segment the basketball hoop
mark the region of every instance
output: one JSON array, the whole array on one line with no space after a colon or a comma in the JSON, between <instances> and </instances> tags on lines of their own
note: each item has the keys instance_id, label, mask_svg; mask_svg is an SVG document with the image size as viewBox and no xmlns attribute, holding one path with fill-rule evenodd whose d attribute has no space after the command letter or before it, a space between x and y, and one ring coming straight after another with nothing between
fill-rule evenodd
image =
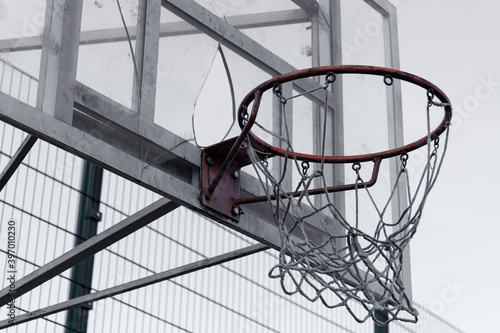
<instances>
[{"instance_id":1,"label":"basketball hoop","mask_svg":"<svg viewBox=\"0 0 500 333\"><path fill-rule=\"evenodd\" d=\"M345 307L357 321L363 322L370 317L379 324L384 325L393 320L416 322L418 313L412 305L403 280L403 254L416 231L426 199L438 176L446 150L452 113L450 101L440 89L431 83L417 76L397 70L370 66L328 66L302 70L279 76L262 83L245 96L239 107L238 117L241 133L238 137L206 149L203 158L205 165L202 171L202 202L224 214L236 219L240 209L244 209L244 205L264 201L268 202L280 234L281 244L278 264L270 271L269 276L280 280L282 288L286 294L299 293L311 301L319 300L327 307ZM313 90L300 93L304 96L319 93L324 94L323 109L325 122L330 105L328 99L337 76L350 74L380 76L387 86L392 86L395 80L403 80L426 90L427 134L418 140L396 148L362 155L342 156L325 155L325 126L323 133L320 154L316 155L295 151L288 133L269 133L279 139L282 148L269 144L251 131L255 123L263 94L269 90L278 98L285 113L287 101L297 96L285 96L282 87L284 83L310 77L320 77L322 84ZM264 195L247 198L239 198L239 184L233 182L228 192L227 182L233 172L247 164L252 164L262 185ZM399 171L383 206L379 207L370 195L370 188L376 184L382 160L397 159ZM369 197L377 213L377 225L373 232L368 232L358 227L358 196L362 193ZM352 183L340 185L328 184L323 171L325 164L350 164L356 180ZM355 191L356 221L348 221L341 208L336 206L329 193ZM410 188L410 177L407 162L415 150L426 147L426 164L418 178L417 186ZM385 210L401 187L406 195L407 203L399 216L387 221ZM320 242L312 240L305 225L312 217L321 222L328 236ZM286 176L286 167L295 169L300 176L292 191L284 189L283 180ZM270 170L268 159L274 156L280 156L285 164L281 173L277 176ZM430 128L430 113L432 108L442 108L444 112L443 119L435 129ZM365 181L359 171L365 162L373 162L372 179ZM211 163L205 161L212 155L224 155L225 159ZM384 311L389 317L383 322L374 315L377 310ZM353 302L362 306L363 315L353 311ZM221 181L226 183L223 194L216 189ZM332 223L341 228L342 232L332 232ZM312 199L321 195L320 206Z\"/></svg>"}]
</instances>

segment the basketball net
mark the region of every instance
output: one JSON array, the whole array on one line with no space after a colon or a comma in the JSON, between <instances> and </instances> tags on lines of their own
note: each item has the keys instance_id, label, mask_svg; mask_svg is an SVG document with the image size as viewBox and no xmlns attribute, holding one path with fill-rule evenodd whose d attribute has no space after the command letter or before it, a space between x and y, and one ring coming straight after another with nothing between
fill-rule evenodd
<instances>
[{"instance_id":1,"label":"basketball net","mask_svg":"<svg viewBox=\"0 0 500 333\"><path fill-rule=\"evenodd\" d=\"M391 158L396 160L398 170L384 203L377 204L371 189L360 173L361 163L352 163L352 172L355 179L354 194L355 215L348 220L343 207L336 205L332 194L327 192L328 184L325 169L326 123L332 109L327 102L333 81L331 77L326 76L324 86L301 94L305 96L313 93L324 92L324 102L321 109L324 121L321 136L321 162L313 164L299 160L293 147L286 115L290 100L298 96L283 96L280 84L274 87L273 92L280 101L283 116L281 120L285 128L280 134L267 130L256 122L255 124L280 141L281 147L286 150L288 158L284 157L267 160L265 151L259 151L258 145L248 144L246 149L266 197L279 231L281 242L279 261L268 273L271 278L278 279L284 292L289 295L299 294L312 302L319 301L329 308L345 307L357 322L363 322L371 317L377 324L385 325L394 320L417 322L418 311L412 306L411 297L405 288L404 273L405 252L418 227L426 200L439 174L447 146L449 129L448 122L442 145L439 138L431 138L430 109L443 107L449 104L435 102L433 92L427 93L427 143L419 150L425 150L426 161L421 173L410 176L407 166L410 154L405 153ZM371 218L376 227L364 231L360 213L368 201L371 211L377 212ZM404 193L405 199L401 202L406 202L400 211L400 217L388 213L389 207L397 201L398 193ZM328 235L319 241L312 233L310 225L312 220L316 221L314 225ZM290 174L290 167L298 175L296 183L292 185L292 192L285 184ZM387 321L382 321L374 315L377 310L387 313ZM307 192L319 185L324 191L316 196ZM271 168L272 163L281 163L280 168ZM368 199L361 202L361 195ZM342 163L334 167L345 167Z\"/></svg>"}]
</instances>

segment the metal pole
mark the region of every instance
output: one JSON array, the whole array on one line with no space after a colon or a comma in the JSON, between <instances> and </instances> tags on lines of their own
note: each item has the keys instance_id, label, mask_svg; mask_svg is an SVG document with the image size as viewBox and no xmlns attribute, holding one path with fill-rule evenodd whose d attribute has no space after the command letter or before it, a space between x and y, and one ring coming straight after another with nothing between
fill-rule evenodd
<instances>
[{"instance_id":1,"label":"metal pole","mask_svg":"<svg viewBox=\"0 0 500 333\"><path fill-rule=\"evenodd\" d=\"M388 318L388 315L386 311L380 310L375 310L374 314L376 319L382 322L387 322ZM376 323L374 323L374 333L389 333L389 324L385 325L379 325Z\"/></svg>"},{"instance_id":2,"label":"metal pole","mask_svg":"<svg viewBox=\"0 0 500 333\"><path fill-rule=\"evenodd\" d=\"M164 272L145 277L140 279L82 296L54 305L31 312L16 317L16 324L24 323L29 321L48 316L55 313L100 300L140 288L188 274L194 272L210 267L241 258L269 249L268 246L260 243L236 250L213 257L204 259L175 268L168 270ZM9 320L0 321L0 329L9 327Z\"/></svg>"},{"instance_id":3,"label":"metal pole","mask_svg":"<svg viewBox=\"0 0 500 333\"><path fill-rule=\"evenodd\" d=\"M77 227L77 237L75 243L75 247L97 234L97 229L98 223L101 219L101 214L99 210L102 183L103 169L85 160L83 173L82 177L80 203L79 207ZM94 255L87 259L74 266L72 270L72 282L70 286L70 293L69 298L71 299L91 293L92 277L93 273ZM83 332L87 332L88 316L88 312L92 308L91 304L86 304L68 311L66 322L67 327L66 332L75 332L73 331Z\"/></svg>"},{"instance_id":4,"label":"metal pole","mask_svg":"<svg viewBox=\"0 0 500 333\"><path fill-rule=\"evenodd\" d=\"M179 207L179 205L166 198L162 198L110 227L88 240L84 242L43 266L30 273L16 282L16 298L21 296L41 285L52 278L102 250L136 231L159 218ZM0 307L7 304L12 299L8 286L0 291Z\"/></svg>"}]
</instances>

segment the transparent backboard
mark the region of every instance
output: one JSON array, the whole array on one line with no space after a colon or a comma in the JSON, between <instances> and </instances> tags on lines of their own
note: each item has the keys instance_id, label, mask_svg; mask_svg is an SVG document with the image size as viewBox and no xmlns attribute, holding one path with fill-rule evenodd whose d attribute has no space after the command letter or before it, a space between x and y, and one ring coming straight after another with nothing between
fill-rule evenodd
<instances>
[{"instance_id":1,"label":"transparent backboard","mask_svg":"<svg viewBox=\"0 0 500 333\"><path fill-rule=\"evenodd\" d=\"M0 85L1 119L95 163L274 248L279 248L280 241L276 226L265 204L249 205L237 222L200 203L201 187L200 183L201 153L203 148L238 135L241 130L236 122L238 104L254 87L274 76L309 67L346 64L372 65L399 68L395 9L387 0L278 0L220 0L122 1L120 9L114 1L84 1L61 16L57 1L50 6L40 0L33 6L27 1L19 1L25 10L16 9L11 2L0 2L0 16L9 18L0 22L16 29L0 29L0 76L19 75L18 82L29 97L9 96L9 89ZM401 92L398 83L388 88L379 77L344 76L336 84L330 125L328 152L337 155L356 155L386 150L402 144ZM321 101L305 97L292 102L290 120L293 144L298 151L317 155ZM271 96L262 101L258 121L265 128L276 129L279 109ZM391 161L384 161L381 167L380 186L373 191L375 199L385 200L390 191L394 168ZM260 184L251 166L246 166L241 177L241 196L260 195ZM352 183L355 176L349 164L328 168L334 184ZM300 80L287 88L292 94L320 85L315 79ZM335 198L344 204L346 217L355 214L353 193L346 193ZM272 135L256 127L255 131L264 141L273 142ZM366 220L369 230L373 211L360 211L361 220ZM396 216L400 207L390 206L387 214ZM290 185L297 181L299 174L290 174ZM408 259L407 289L411 291ZM363 176L369 177L370 170L363 168ZM17 74L16 67L29 74ZM31 82L34 77L41 83Z\"/></svg>"}]
</instances>

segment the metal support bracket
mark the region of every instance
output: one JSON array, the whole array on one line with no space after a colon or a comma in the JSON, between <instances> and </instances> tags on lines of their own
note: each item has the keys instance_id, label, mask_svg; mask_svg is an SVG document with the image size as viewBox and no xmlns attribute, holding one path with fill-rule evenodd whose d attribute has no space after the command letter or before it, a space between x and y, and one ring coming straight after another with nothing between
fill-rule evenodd
<instances>
[{"instance_id":1,"label":"metal support bracket","mask_svg":"<svg viewBox=\"0 0 500 333\"><path fill-rule=\"evenodd\" d=\"M92 221L99 222L102 220L102 214L99 210L93 209L92 208L90 212L89 210L89 214L86 217L92 220Z\"/></svg>"},{"instance_id":2,"label":"metal support bracket","mask_svg":"<svg viewBox=\"0 0 500 333\"><path fill-rule=\"evenodd\" d=\"M201 174L201 187L202 191L200 200L202 204L211 208L238 223L241 210L233 204L233 200L240 198L240 184L239 177L241 168L251 163L245 149L239 149L211 194L208 188L221 169L223 163L237 139L233 138L208 147L204 149L202 153Z\"/></svg>"}]
</instances>

